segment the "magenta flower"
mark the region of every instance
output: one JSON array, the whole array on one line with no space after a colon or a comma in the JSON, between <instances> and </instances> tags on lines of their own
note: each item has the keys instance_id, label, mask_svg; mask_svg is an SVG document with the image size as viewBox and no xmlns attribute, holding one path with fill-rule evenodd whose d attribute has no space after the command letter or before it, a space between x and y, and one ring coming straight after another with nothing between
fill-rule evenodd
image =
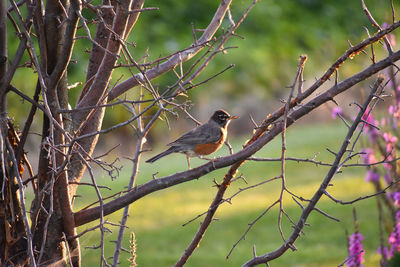
<instances>
[{"instance_id":1,"label":"magenta flower","mask_svg":"<svg viewBox=\"0 0 400 267\"><path fill-rule=\"evenodd\" d=\"M387 78L388 82L387 84L388 88L392 88L393 86L393 82L391 78L390 80L391 74L390 70L389 68L385 68L384 71L385 75ZM385 47L386 49L386 46Z\"/></svg>"},{"instance_id":2,"label":"magenta flower","mask_svg":"<svg viewBox=\"0 0 400 267\"><path fill-rule=\"evenodd\" d=\"M393 194L392 192L392 197L394 201L394 204L398 207L400 207L400 192L394 192ZM399 211L396 215L397 220L399 221L398 215L400 218L400 213Z\"/></svg>"},{"instance_id":3,"label":"magenta flower","mask_svg":"<svg viewBox=\"0 0 400 267\"><path fill-rule=\"evenodd\" d=\"M398 138L397 137L392 135L388 132L387 132L383 134L383 138L386 143L386 149L387 155L385 156L385 160L388 161L390 161L394 159L395 155L394 156L395 150L395 146L398 140ZM384 167L388 170L390 170L392 169L392 165L389 163L384 163Z\"/></svg>"},{"instance_id":4,"label":"magenta flower","mask_svg":"<svg viewBox=\"0 0 400 267\"><path fill-rule=\"evenodd\" d=\"M394 115L398 112L398 110L397 106L391 105L390 105L388 109L389 114Z\"/></svg>"},{"instance_id":5,"label":"magenta flower","mask_svg":"<svg viewBox=\"0 0 400 267\"><path fill-rule=\"evenodd\" d=\"M377 162L373 149L369 148L364 148L366 149L361 149L360 152L363 165L364 164L373 164Z\"/></svg>"},{"instance_id":6,"label":"magenta flower","mask_svg":"<svg viewBox=\"0 0 400 267\"><path fill-rule=\"evenodd\" d=\"M393 115L392 116L392 118L387 118L387 120L391 122L392 129L397 129L398 125L398 122L400 118L400 112L398 108L398 105L390 105L388 109L389 114Z\"/></svg>"},{"instance_id":7,"label":"magenta flower","mask_svg":"<svg viewBox=\"0 0 400 267\"><path fill-rule=\"evenodd\" d=\"M377 173L372 170L368 169L365 177L365 181L369 182L373 182L377 183L378 182L380 177L379 173Z\"/></svg>"},{"instance_id":8,"label":"magenta flower","mask_svg":"<svg viewBox=\"0 0 400 267\"><path fill-rule=\"evenodd\" d=\"M386 143L386 152L390 153L393 152L393 151L395 147L396 142L397 144L398 139L397 137L392 135L388 132L387 132L383 134L383 137Z\"/></svg>"},{"instance_id":9,"label":"magenta flower","mask_svg":"<svg viewBox=\"0 0 400 267\"><path fill-rule=\"evenodd\" d=\"M397 88L397 94L399 97L400 91L400 84ZM397 101L397 106L399 106L400 104L400 98L398 98Z\"/></svg>"},{"instance_id":10,"label":"magenta flower","mask_svg":"<svg viewBox=\"0 0 400 267\"><path fill-rule=\"evenodd\" d=\"M349 267L363 266L364 259L363 257L365 253L363 250L362 244L363 236L359 232L355 232L350 236L349 241L349 259L346 264Z\"/></svg>"},{"instance_id":11,"label":"magenta flower","mask_svg":"<svg viewBox=\"0 0 400 267\"><path fill-rule=\"evenodd\" d=\"M391 163L385 163L383 164L385 169L390 171L392 168L392 167ZM384 157L384 160L387 161L392 161L393 159L394 158L390 155L386 155L388 156Z\"/></svg>"},{"instance_id":12,"label":"magenta flower","mask_svg":"<svg viewBox=\"0 0 400 267\"><path fill-rule=\"evenodd\" d=\"M395 46L396 42L395 41L395 36L392 34L388 34L389 43L393 46ZM382 28L384 29L388 27L389 25L389 24L385 22L382 24Z\"/></svg>"},{"instance_id":13,"label":"magenta flower","mask_svg":"<svg viewBox=\"0 0 400 267\"><path fill-rule=\"evenodd\" d=\"M377 253L381 255L385 258L388 259L390 257L389 250L387 247L378 246Z\"/></svg>"},{"instance_id":14,"label":"magenta flower","mask_svg":"<svg viewBox=\"0 0 400 267\"><path fill-rule=\"evenodd\" d=\"M392 181L391 176L389 172L385 172L387 173L384 175L384 179L386 183L387 184L389 184L387 185L391 184Z\"/></svg>"},{"instance_id":15,"label":"magenta flower","mask_svg":"<svg viewBox=\"0 0 400 267\"><path fill-rule=\"evenodd\" d=\"M373 118L372 114L370 113L370 109L368 106L365 112L362 117L362 118L366 123L365 122L364 127L365 131L371 142L375 142L379 134L379 131L374 127L372 126L376 126L379 125L379 122Z\"/></svg>"},{"instance_id":16,"label":"magenta flower","mask_svg":"<svg viewBox=\"0 0 400 267\"><path fill-rule=\"evenodd\" d=\"M396 44L395 36L392 34L388 34L389 43L393 46L397 45Z\"/></svg>"},{"instance_id":17,"label":"magenta flower","mask_svg":"<svg viewBox=\"0 0 400 267\"><path fill-rule=\"evenodd\" d=\"M389 244L391 245L390 250L390 255L392 258L394 254L398 252L400 252L400 219L400 211L398 211L396 215L397 222L393 231L389 237L388 240Z\"/></svg>"},{"instance_id":18,"label":"magenta flower","mask_svg":"<svg viewBox=\"0 0 400 267\"><path fill-rule=\"evenodd\" d=\"M333 119L337 118L339 114L342 115L343 115L343 112L341 107L337 107L333 108L333 109L331 113L332 119Z\"/></svg>"},{"instance_id":19,"label":"magenta flower","mask_svg":"<svg viewBox=\"0 0 400 267\"><path fill-rule=\"evenodd\" d=\"M362 119L366 121L371 124L374 124L376 121L373 117L371 113L372 113L370 108L368 107L367 107L363 115L362 114ZM365 125L368 126L370 125Z\"/></svg>"}]
</instances>

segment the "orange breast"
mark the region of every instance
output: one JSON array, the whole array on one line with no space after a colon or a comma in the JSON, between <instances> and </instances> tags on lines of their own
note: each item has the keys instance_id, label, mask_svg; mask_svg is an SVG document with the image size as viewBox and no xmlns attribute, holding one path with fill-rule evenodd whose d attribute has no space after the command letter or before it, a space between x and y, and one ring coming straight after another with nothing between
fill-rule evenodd
<instances>
[{"instance_id":1,"label":"orange breast","mask_svg":"<svg viewBox=\"0 0 400 267\"><path fill-rule=\"evenodd\" d=\"M221 138L218 142L215 143L203 144L196 145L194 152L198 155L208 155L216 151L223 145L224 141L225 138Z\"/></svg>"}]
</instances>

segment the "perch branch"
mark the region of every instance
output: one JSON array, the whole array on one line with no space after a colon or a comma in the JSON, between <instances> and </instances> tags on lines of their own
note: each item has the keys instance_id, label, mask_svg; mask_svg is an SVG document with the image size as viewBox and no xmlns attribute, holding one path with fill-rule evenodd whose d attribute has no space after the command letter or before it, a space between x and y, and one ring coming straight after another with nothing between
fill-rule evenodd
<instances>
[{"instance_id":1,"label":"perch branch","mask_svg":"<svg viewBox=\"0 0 400 267\"><path fill-rule=\"evenodd\" d=\"M124 195L116 199L105 204L104 209L105 215L112 213L146 195L156 191L198 178L217 169L229 166L239 161L244 160L252 155L273 139L276 135L280 133L282 128L278 126L272 128L269 132L263 135L257 140L258 136L254 142L235 154L228 156L219 158L210 163L210 162L196 168L182 172L176 173L165 177L150 181L142 185L136 187ZM395 61L400 60L400 51L397 51L384 59L356 74L342 81L330 88L325 92L315 97L295 111L291 113L290 118L287 122L288 126L292 124L297 120L344 91L368 77L390 65ZM77 226L81 225L99 218L99 207L94 207L83 211L76 212L75 217ZM265 120L261 127L256 131L256 135L260 136L265 130L271 122L271 117L278 115L282 107Z\"/></svg>"}]
</instances>

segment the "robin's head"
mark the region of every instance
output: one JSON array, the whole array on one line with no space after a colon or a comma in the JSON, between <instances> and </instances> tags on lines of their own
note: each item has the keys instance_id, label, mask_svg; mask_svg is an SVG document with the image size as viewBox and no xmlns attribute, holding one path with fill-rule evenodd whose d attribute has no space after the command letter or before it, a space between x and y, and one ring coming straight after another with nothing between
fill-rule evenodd
<instances>
[{"instance_id":1,"label":"robin's head","mask_svg":"<svg viewBox=\"0 0 400 267\"><path fill-rule=\"evenodd\" d=\"M226 111L222 110L219 110L215 111L210 120L217 122L217 124L223 127L227 126L230 121L230 120L239 118L236 116L230 116Z\"/></svg>"}]
</instances>

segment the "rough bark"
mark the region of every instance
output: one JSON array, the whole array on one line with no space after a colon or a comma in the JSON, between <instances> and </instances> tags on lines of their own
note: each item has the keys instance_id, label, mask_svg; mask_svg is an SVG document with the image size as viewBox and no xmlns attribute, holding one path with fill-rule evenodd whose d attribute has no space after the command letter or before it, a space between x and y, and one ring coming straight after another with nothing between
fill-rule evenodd
<instances>
[{"instance_id":1,"label":"rough bark","mask_svg":"<svg viewBox=\"0 0 400 267\"><path fill-rule=\"evenodd\" d=\"M65 162L65 148L59 145L65 144L65 137L62 131L54 127L52 120L65 129L63 116L58 112L59 108L68 108L68 93L66 67L68 65L73 45L74 33L76 29L77 16L74 11L74 7L70 8L70 1L64 0L62 1L48 1L46 4L44 25L45 35L39 37L45 39L47 60L43 65L47 66L46 72L46 88L44 92L52 118L44 115L42 135L42 148L40 154L38 170L38 191L35 198L33 208L33 246L39 253L39 264L50 264L67 265L67 248L63 240L64 236L72 236L76 234L74 225L68 225L68 212L71 208L68 190L66 171L59 170L59 175L55 176L54 171ZM76 239L73 244L69 244L69 250L75 250L79 245ZM79 256L71 258L75 266L80 266ZM48 153L52 146L59 147L56 153ZM67 16L66 11L71 11ZM78 2L72 0L73 4Z\"/></svg>"}]
</instances>

